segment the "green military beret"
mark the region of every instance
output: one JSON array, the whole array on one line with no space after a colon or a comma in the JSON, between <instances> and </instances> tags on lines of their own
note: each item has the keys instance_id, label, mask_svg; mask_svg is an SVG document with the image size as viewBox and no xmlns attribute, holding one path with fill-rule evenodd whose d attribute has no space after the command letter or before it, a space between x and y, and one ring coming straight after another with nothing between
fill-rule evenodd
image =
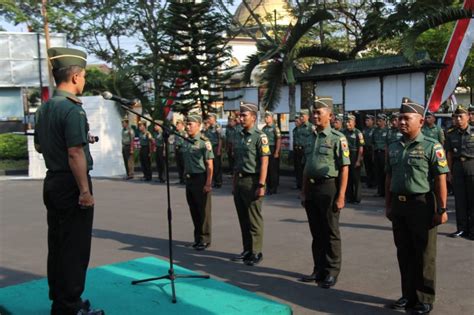
<instances>
[{"instance_id":1,"label":"green military beret","mask_svg":"<svg viewBox=\"0 0 474 315\"><path fill-rule=\"evenodd\" d=\"M463 105L458 105L454 113L457 114L461 114L465 113L467 114L469 112L467 107Z\"/></svg>"},{"instance_id":2,"label":"green military beret","mask_svg":"<svg viewBox=\"0 0 474 315\"><path fill-rule=\"evenodd\" d=\"M365 119L373 119L371 120L375 119L375 116L370 114L367 114L365 117Z\"/></svg>"},{"instance_id":3,"label":"green military beret","mask_svg":"<svg viewBox=\"0 0 474 315\"><path fill-rule=\"evenodd\" d=\"M393 112L392 114L391 112L390 118L391 120L396 119L398 118L400 113L398 112Z\"/></svg>"},{"instance_id":4,"label":"green military beret","mask_svg":"<svg viewBox=\"0 0 474 315\"><path fill-rule=\"evenodd\" d=\"M342 121L343 121L344 117L344 115L342 114L339 114L335 115L335 120Z\"/></svg>"},{"instance_id":5,"label":"green military beret","mask_svg":"<svg viewBox=\"0 0 474 315\"><path fill-rule=\"evenodd\" d=\"M252 103L246 102L241 102L240 108L240 112L243 112L248 111L256 113L258 112L258 106Z\"/></svg>"},{"instance_id":6,"label":"green military beret","mask_svg":"<svg viewBox=\"0 0 474 315\"><path fill-rule=\"evenodd\" d=\"M330 98L322 98L316 97L314 101L314 105L313 107L314 109L323 108L330 108L331 106L332 99Z\"/></svg>"},{"instance_id":7,"label":"green military beret","mask_svg":"<svg viewBox=\"0 0 474 315\"><path fill-rule=\"evenodd\" d=\"M270 116L272 116L273 118L273 113L269 111L266 111L264 115L265 117Z\"/></svg>"},{"instance_id":8,"label":"green military beret","mask_svg":"<svg viewBox=\"0 0 474 315\"><path fill-rule=\"evenodd\" d=\"M474 112L474 106L472 105L470 105L468 109L469 113L470 113Z\"/></svg>"},{"instance_id":9,"label":"green military beret","mask_svg":"<svg viewBox=\"0 0 474 315\"><path fill-rule=\"evenodd\" d=\"M309 109L301 109L300 112L300 116L306 115L309 116Z\"/></svg>"},{"instance_id":10,"label":"green military beret","mask_svg":"<svg viewBox=\"0 0 474 315\"><path fill-rule=\"evenodd\" d=\"M299 118L300 116L300 114L299 113L295 113L295 119Z\"/></svg>"},{"instance_id":11,"label":"green military beret","mask_svg":"<svg viewBox=\"0 0 474 315\"><path fill-rule=\"evenodd\" d=\"M377 119L380 119L385 120L387 118L386 114L382 113L378 113L380 114L377 114Z\"/></svg>"},{"instance_id":12,"label":"green military beret","mask_svg":"<svg viewBox=\"0 0 474 315\"><path fill-rule=\"evenodd\" d=\"M346 117L347 120L356 120L356 119L355 115L351 114L347 114Z\"/></svg>"},{"instance_id":13,"label":"green military beret","mask_svg":"<svg viewBox=\"0 0 474 315\"><path fill-rule=\"evenodd\" d=\"M424 106L413 101L407 97L403 97L402 100L400 109L400 113L415 113L419 114L423 116L424 114Z\"/></svg>"},{"instance_id":14,"label":"green military beret","mask_svg":"<svg viewBox=\"0 0 474 315\"><path fill-rule=\"evenodd\" d=\"M189 114L186 119L187 122L195 122L202 123L202 119L201 115L195 114Z\"/></svg>"},{"instance_id":15,"label":"green military beret","mask_svg":"<svg viewBox=\"0 0 474 315\"><path fill-rule=\"evenodd\" d=\"M85 69L87 62L87 54L82 51L76 49L60 47L53 47L48 49L47 53L53 69L58 69L71 66L78 66Z\"/></svg>"}]
</instances>

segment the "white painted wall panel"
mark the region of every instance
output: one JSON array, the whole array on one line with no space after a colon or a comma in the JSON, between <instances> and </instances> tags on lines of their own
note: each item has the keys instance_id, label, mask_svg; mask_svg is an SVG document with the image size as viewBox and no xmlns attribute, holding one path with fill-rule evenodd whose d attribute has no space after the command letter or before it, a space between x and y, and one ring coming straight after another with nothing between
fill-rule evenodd
<instances>
[{"instance_id":1,"label":"white painted wall panel","mask_svg":"<svg viewBox=\"0 0 474 315\"><path fill-rule=\"evenodd\" d=\"M345 111L362 110L375 110L381 108L380 81L379 77L373 77L371 78L352 79L346 81L346 85L345 90L346 90L345 99Z\"/></svg>"},{"instance_id":2,"label":"white painted wall panel","mask_svg":"<svg viewBox=\"0 0 474 315\"><path fill-rule=\"evenodd\" d=\"M339 79L334 81L325 81L317 82L316 85L315 91L315 95L320 96L332 97L333 101L333 104L342 104L342 94L343 92L342 87L342 83Z\"/></svg>"},{"instance_id":3,"label":"white painted wall panel","mask_svg":"<svg viewBox=\"0 0 474 315\"><path fill-rule=\"evenodd\" d=\"M418 72L419 73L403 74L384 77L384 108L389 109L399 108L403 97L408 97L414 101L424 105L425 101L425 84L424 73Z\"/></svg>"}]
</instances>

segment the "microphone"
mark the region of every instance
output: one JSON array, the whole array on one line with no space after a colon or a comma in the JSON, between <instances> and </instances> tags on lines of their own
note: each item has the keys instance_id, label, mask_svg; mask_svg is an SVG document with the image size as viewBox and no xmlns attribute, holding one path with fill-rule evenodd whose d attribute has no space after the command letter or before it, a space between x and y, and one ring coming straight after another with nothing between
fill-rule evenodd
<instances>
[{"instance_id":1,"label":"microphone","mask_svg":"<svg viewBox=\"0 0 474 315\"><path fill-rule=\"evenodd\" d=\"M106 91L102 93L102 96L104 99L111 100L115 101L127 106L131 106L138 102L135 100L131 100L114 95L111 93L107 91Z\"/></svg>"}]
</instances>

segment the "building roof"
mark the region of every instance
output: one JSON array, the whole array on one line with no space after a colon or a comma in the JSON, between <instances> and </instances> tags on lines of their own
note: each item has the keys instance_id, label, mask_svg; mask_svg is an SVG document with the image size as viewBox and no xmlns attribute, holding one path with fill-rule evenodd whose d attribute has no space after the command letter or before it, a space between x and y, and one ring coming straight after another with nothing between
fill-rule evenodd
<instances>
[{"instance_id":1,"label":"building roof","mask_svg":"<svg viewBox=\"0 0 474 315\"><path fill-rule=\"evenodd\" d=\"M427 52L418 52L416 55L417 64L412 64L403 55L389 56L384 56L343 61L335 63L321 64L313 65L310 71L304 73L296 69L296 81L326 81L342 79L357 78L373 76L401 74L405 73L422 72L430 70L444 68L445 64L431 61Z\"/></svg>"}]
</instances>

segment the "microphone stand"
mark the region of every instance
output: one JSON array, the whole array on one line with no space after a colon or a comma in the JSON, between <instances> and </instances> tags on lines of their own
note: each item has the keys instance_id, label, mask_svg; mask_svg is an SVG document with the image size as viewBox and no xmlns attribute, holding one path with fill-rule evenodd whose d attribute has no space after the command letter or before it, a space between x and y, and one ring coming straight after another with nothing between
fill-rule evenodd
<instances>
[{"instance_id":1,"label":"microphone stand","mask_svg":"<svg viewBox=\"0 0 474 315\"><path fill-rule=\"evenodd\" d=\"M166 156L165 161L166 186L167 190L167 205L168 207L167 212L169 241L168 245L169 249L169 267L168 274L162 276L149 278L140 280L135 280L131 282L132 286L140 283L164 279L167 279L171 281L172 295L172 303L177 303L175 287L175 280L181 278L192 278L209 279L210 275L187 275L175 274L174 268L173 255L172 222L172 213L170 197L169 172L169 157L168 140L171 133L181 138L190 143L194 143L194 141L181 135L167 126L158 123L151 119L140 114L129 107L121 104L121 107L127 111L133 113L141 118L161 127L163 131L163 135L165 146L165 152Z\"/></svg>"}]
</instances>

